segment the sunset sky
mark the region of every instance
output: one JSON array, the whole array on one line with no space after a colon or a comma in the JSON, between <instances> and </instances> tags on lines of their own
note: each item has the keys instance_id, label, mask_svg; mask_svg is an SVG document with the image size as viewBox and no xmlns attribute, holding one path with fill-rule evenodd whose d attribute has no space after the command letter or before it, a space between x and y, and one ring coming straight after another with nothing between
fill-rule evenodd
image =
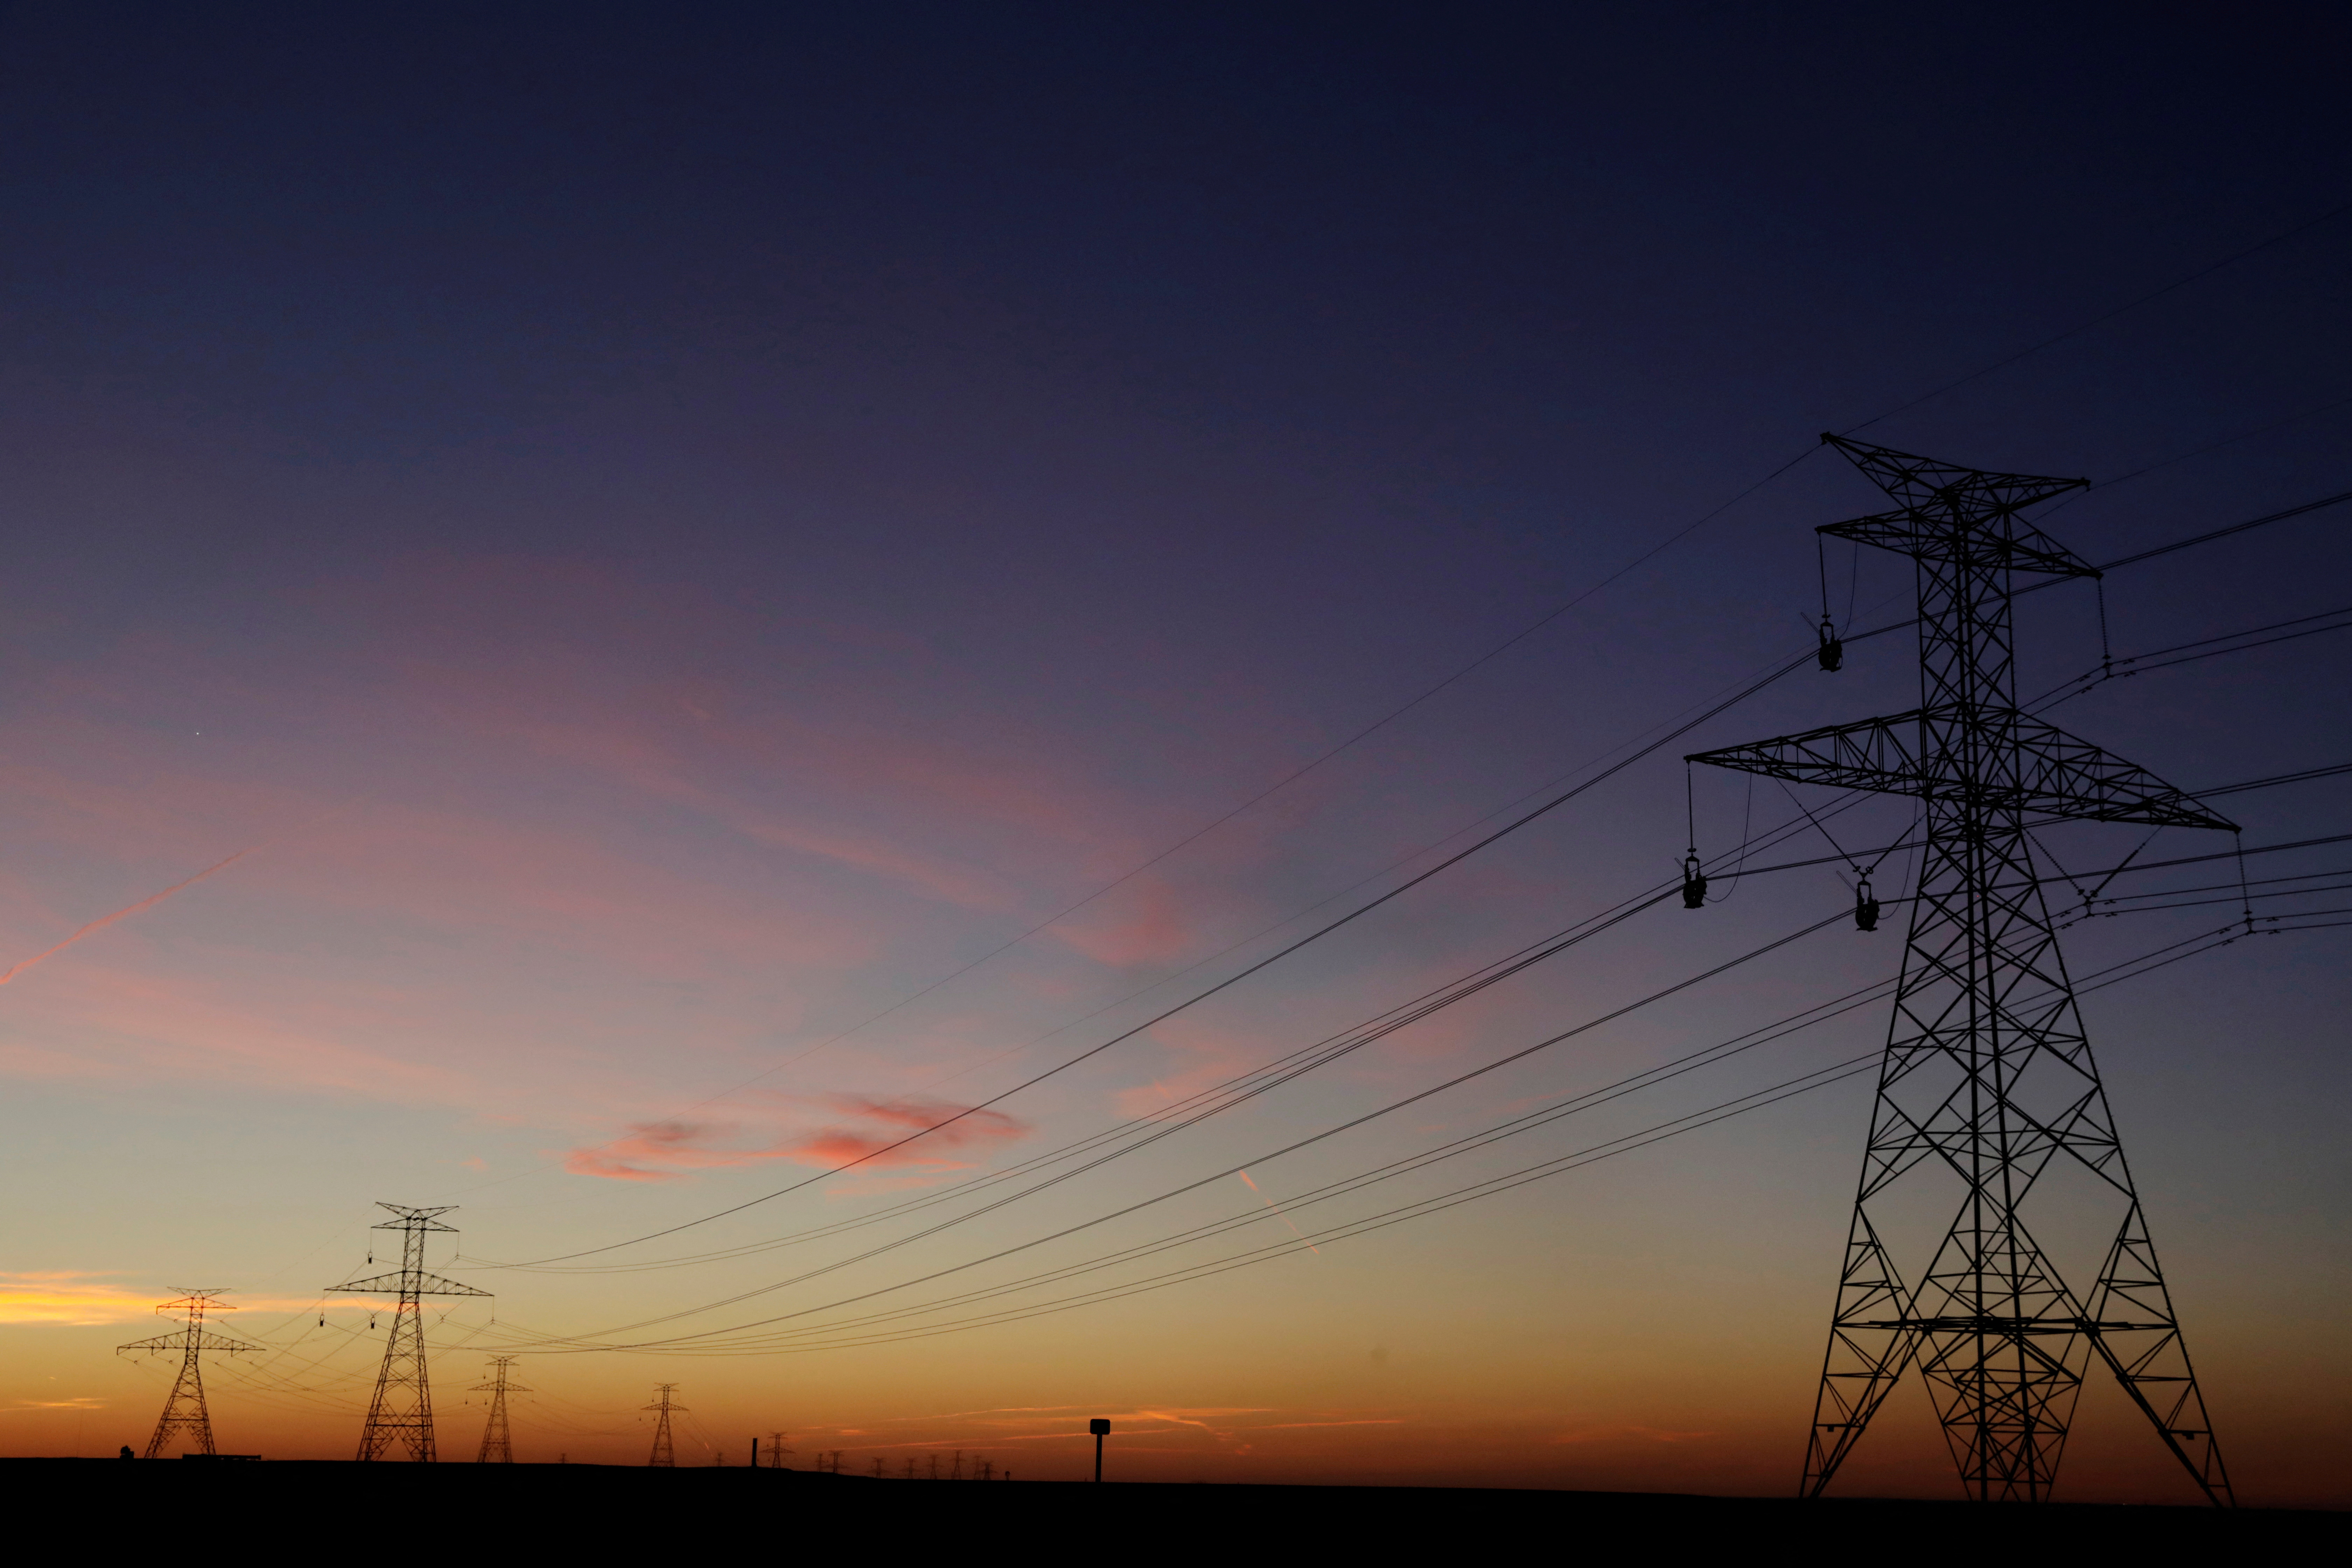
<instances>
[{"instance_id":1,"label":"sunset sky","mask_svg":"<svg viewBox=\"0 0 2352 1568\"><path fill-rule=\"evenodd\" d=\"M1684 753L1912 706L1918 675L1907 632L1788 679L1339 931L1164 1020L1150 1023L1806 650L1822 605L1858 630L1912 614L1904 563L1815 546L1813 528L1885 505L1822 429L1966 463L2100 481L2040 525L2096 563L2352 489L2352 144L2342 7L1252 5L143 5L14 4L0 20L0 496L11 547L0 590L1 1455L110 1454L151 1431L173 1368L117 1354L183 1287L231 1290L225 1329L266 1349L208 1369L224 1449L347 1458L383 1347L367 1300L323 1292L383 1267L381 1202L457 1205L431 1266L488 1291L434 1324L443 1458L472 1458L488 1355L518 1353L517 1458L642 1463L655 1383L680 1384L679 1462L742 1461L754 1434L866 1470L961 1451L1038 1479L1079 1476L1105 1415L1117 1473L1144 1479L1389 1481L1780 1493L1795 1487L1870 1100L1866 1076L1465 1205L1353 1237L1320 1234L1703 1111L1873 1051L1881 1003L1366 1190L1297 1200L1892 977L1903 933L1843 924L1306 1150L1277 1152L1835 915L1853 897L1832 865L1736 881L1703 913L1664 905L1329 1065L1055 1185L988 1182L1339 1034L1673 878L1686 843ZM2347 1506L2347 926L2242 941L2086 995L2084 1008L2242 1498ZM2352 762L2352 633L2319 634L2103 684L2057 721L2189 790ZM2114 572L2103 588L2111 647L2137 655L2352 606L2351 504ZM2179 907L2079 922L2065 940L2083 977L2234 919L2234 862L2138 876ZM2070 1500L2189 1500L2146 1426L2094 1378L2060 1483ZM2020 603L2021 688L2037 693L2099 663L2100 603L2073 584ZM1915 1382L1839 1489L1939 1498L1958 1489ZM1761 864L1832 853L1777 784L1696 780L1701 851L1795 825ZM2253 847L2352 833L2349 774L2217 798ZM2248 857L2247 876L2326 885L2352 842ZM2050 841L2070 868L2114 866L2144 834L2078 826ZM1849 850L1902 832L1908 812L1875 805L1831 826ZM2168 830L2143 858L2224 853L2229 836ZM2275 899L2265 913L2352 909L2351 890ZM903 1149L897 1140L1108 1047Z\"/></svg>"}]
</instances>

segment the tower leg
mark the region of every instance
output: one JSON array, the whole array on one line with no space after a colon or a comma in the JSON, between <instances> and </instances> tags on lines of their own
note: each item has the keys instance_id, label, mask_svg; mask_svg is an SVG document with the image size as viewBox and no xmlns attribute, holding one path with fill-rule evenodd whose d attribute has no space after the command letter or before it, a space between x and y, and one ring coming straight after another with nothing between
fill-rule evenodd
<instances>
[{"instance_id":1,"label":"tower leg","mask_svg":"<svg viewBox=\"0 0 2352 1568\"><path fill-rule=\"evenodd\" d=\"M1907 1329L1885 1325L1909 1316L1910 1301L1893 1263L1859 1204L1853 1217L1843 1275L1811 1426L1801 1496L1817 1498L1829 1484L1916 1352L1918 1335Z\"/></svg>"},{"instance_id":2,"label":"tower leg","mask_svg":"<svg viewBox=\"0 0 2352 1568\"><path fill-rule=\"evenodd\" d=\"M2091 1339L2095 1352L2208 1499L2218 1507L2235 1507L2234 1495L2139 1205L2135 1197L2109 1254L2090 1302Z\"/></svg>"},{"instance_id":3,"label":"tower leg","mask_svg":"<svg viewBox=\"0 0 2352 1568\"><path fill-rule=\"evenodd\" d=\"M193 1331L181 1369L143 1457L150 1459L167 1457L177 1436L183 1451L212 1456L215 1451L201 1376L199 1355L200 1346Z\"/></svg>"},{"instance_id":4,"label":"tower leg","mask_svg":"<svg viewBox=\"0 0 2352 1568\"><path fill-rule=\"evenodd\" d=\"M364 1462L381 1459L398 1443L412 1461L431 1462L436 1458L434 1433L421 1310L405 1302L394 1311L391 1334L356 1458Z\"/></svg>"}]
</instances>

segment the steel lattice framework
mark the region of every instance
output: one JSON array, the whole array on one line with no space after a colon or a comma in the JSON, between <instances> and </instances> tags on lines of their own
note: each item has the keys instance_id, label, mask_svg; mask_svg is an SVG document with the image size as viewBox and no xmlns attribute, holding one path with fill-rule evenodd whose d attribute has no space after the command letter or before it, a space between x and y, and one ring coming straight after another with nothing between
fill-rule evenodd
<instances>
[{"instance_id":1,"label":"steel lattice framework","mask_svg":"<svg viewBox=\"0 0 2352 1568\"><path fill-rule=\"evenodd\" d=\"M118 1347L118 1353L182 1352L181 1368L154 1432L142 1457L151 1459L163 1457L178 1436L185 1451L210 1457L216 1453L201 1373L200 1355L206 1351L237 1353L263 1349L205 1329L205 1322L208 1313L236 1310L218 1299L225 1291L182 1289L182 1297L154 1308L159 1314L183 1316L186 1326L173 1332Z\"/></svg>"},{"instance_id":2,"label":"steel lattice framework","mask_svg":"<svg viewBox=\"0 0 2352 1568\"><path fill-rule=\"evenodd\" d=\"M518 1358L511 1356L493 1356L486 1382L473 1385L470 1392L488 1392L493 1395L477 1462L483 1463L513 1463L513 1458L506 1398L509 1392L530 1393L529 1387L509 1381L510 1368Z\"/></svg>"},{"instance_id":3,"label":"steel lattice framework","mask_svg":"<svg viewBox=\"0 0 2352 1568\"><path fill-rule=\"evenodd\" d=\"M1798 782L1917 796L1925 817L1923 859L1811 1436L1803 1494L1817 1497L1830 1483L1907 1366L1919 1365L1969 1495L1979 1500L2046 1499L2090 1360L2103 1361L2211 1502L2229 1506L2231 1491L2071 988L2032 852L2030 827L2064 819L2231 830L2233 825L2150 774L2016 709L2011 595L2017 576L2095 577L2098 573L2017 515L2087 481L1976 470L1825 435L1898 504L1894 510L1818 530L1911 556L1918 580L1922 703L1911 711L1696 755L1688 760ZM2087 1296L2069 1286L2027 1218L2063 1234L2088 1202L2117 1226ZM1941 1232L1909 1285L1895 1255Z\"/></svg>"},{"instance_id":4,"label":"steel lattice framework","mask_svg":"<svg viewBox=\"0 0 2352 1568\"><path fill-rule=\"evenodd\" d=\"M677 1385L674 1384L656 1384L657 1393L656 1401L642 1409L659 1412L648 1466L654 1468L674 1468L675 1462L671 1419L673 1412L685 1412L688 1408L675 1402L674 1395Z\"/></svg>"},{"instance_id":5,"label":"steel lattice framework","mask_svg":"<svg viewBox=\"0 0 2352 1568\"><path fill-rule=\"evenodd\" d=\"M425 1296L488 1297L491 1293L428 1273L423 1267L425 1241L429 1233L457 1234L457 1228L439 1223L436 1217L454 1207L417 1208L378 1203L396 1217L372 1228L402 1232L403 1261L399 1271L326 1287L331 1291L397 1295L383 1363L357 1453L359 1461L378 1460L397 1442L414 1461L432 1462L436 1456L421 1302Z\"/></svg>"}]
</instances>

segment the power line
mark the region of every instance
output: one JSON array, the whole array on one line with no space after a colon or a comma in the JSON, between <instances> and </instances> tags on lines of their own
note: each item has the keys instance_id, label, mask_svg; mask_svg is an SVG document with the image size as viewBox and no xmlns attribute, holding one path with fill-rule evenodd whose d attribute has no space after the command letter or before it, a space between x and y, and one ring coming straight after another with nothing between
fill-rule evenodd
<instances>
[{"instance_id":1,"label":"power line","mask_svg":"<svg viewBox=\"0 0 2352 1568\"><path fill-rule=\"evenodd\" d=\"M2273 512L2239 523L2101 563L2099 571L2112 571L2163 556L2352 500L2351 490ZM2035 584L2019 592L2031 592L2055 583Z\"/></svg>"},{"instance_id":2,"label":"power line","mask_svg":"<svg viewBox=\"0 0 2352 1568\"><path fill-rule=\"evenodd\" d=\"M1153 1117L1133 1121L1021 1163L1006 1171L975 1178L958 1192L929 1195L864 1218L721 1251L635 1265L605 1265L592 1271L607 1272L672 1267L750 1255L816 1235L835 1235L953 1199L1093 1149L1129 1133L1141 1134L1126 1146L944 1224L959 1224L1129 1153L1304 1076L1593 937L1671 896L1679 884L1667 880L1549 937L1395 1005L1372 1018L1193 1094ZM1717 858L1717 864L1756 847L1769 847L1796 833L1801 825L1791 821ZM1810 859L1791 866L1821 864Z\"/></svg>"},{"instance_id":3,"label":"power line","mask_svg":"<svg viewBox=\"0 0 2352 1568\"><path fill-rule=\"evenodd\" d=\"M2352 772L2352 763L2344 763L2305 770L2201 790L2196 793L2201 797L2213 797L2336 776Z\"/></svg>"},{"instance_id":4,"label":"power line","mask_svg":"<svg viewBox=\"0 0 2352 1568\"><path fill-rule=\"evenodd\" d=\"M936 1325L918 1331L815 1344L752 1346L723 1350L704 1347L683 1354L766 1354L892 1342L1014 1321L1180 1284L1397 1224L1588 1163L1628 1152L1866 1071L1877 1056L1874 1053L1825 1068L1634 1133L1406 1205L1240 1254L1185 1268L1165 1276L949 1325ZM832 1325L815 1325L789 1333L814 1335L860 1324L900 1320L1100 1269L1267 1219L1266 1210L1255 1208L1096 1260L1069 1265L1019 1281ZM2169 944L2088 975L2074 987L2078 995L2141 976L2241 940L2244 933L2232 925ZM1277 1202L1289 1212L1360 1184L1360 1176ZM1883 996L1896 984L1890 980L1864 990ZM1841 1013L1874 998L1857 993ZM657 1343L631 1349L666 1349ZM1364 1176L1389 1171L1385 1165ZM1470 1144L1479 1134L1456 1142Z\"/></svg>"},{"instance_id":5,"label":"power line","mask_svg":"<svg viewBox=\"0 0 2352 1568\"><path fill-rule=\"evenodd\" d=\"M1440 862L1244 969L1152 1017L997 1094L899 1139L772 1192L710 1214L616 1243L530 1261L534 1264L569 1261L674 1234L744 1210L805 1187L889 1153L1019 1094L1139 1034L1265 969L1350 923L1564 805L1814 658L1810 650L1677 728Z\"/></svg>"},{"instance_id":6,"label":"power line","mask_svg":"<svg viewBox=\"0 0 2352 1568\"><path fill-rule=\"evenodd\" d=\"M1169 1009L995 1095L862 1155L751 1199L687 1221L604 1246L528 1260L509 1267L536 1268L597 1256L709 1223L812 1185L902 1148L1028 1089L1145 1031L1298 952L1541 817L1815 659L1817 652L1810 650L1780 665L1579 784L1395 887ZM2298 516L2352 499L2347 491L2106 563L2096 571L2110 571ZM1844 639L1850 645L1918 625L1915 617L1859 633ZM2018 591L2028 593L2059 579L2052 579Z\"/></svg>"},{"instance_id":7,"label":"power line","mask_svg":"<svg viewBox=\"0 0 2352 1568\"><path fill-rule=\"evenodd\" d=\"M2035 713L2086 693L2104 682L2210 658L2218 657L2328 632L2352 628L2352 605L2176 645L2137 655L2104 659L2101 665L2052 689L2024 706ZM2172 659L2162 657L2189 649L2204 649ZM2312 621L2330 621L2331 625L2310 626ZM2235 645L2224 647L2210 647L2221 642ZM2288 627L2305 628L2289 632Z\"/></svg>"},{"instance_id":8,"label":"power line","mask_svg":"<svg viewBox=\"0 0 2352 1568\"><path fill-rule=\"evenodd\" d=\"M1566 1030L1301 1140L1139 1202L979 1258L848 1299L853 1301L927 1282L1066 1237L1234 1175L1238 1171L1271 1162L1391 1114L1616 1020L1768 954L1847 918L1843 910ZM703 1305L600 1331L596 1339L628 1332L730 1306L815 1278L863 1258L821 1268ZM686 1342L707 1335L679 1335L663 1343ZM762 1321L780 1321L806 1313L797 1311ZM1652 906L1673 895L1667 893L1648 901Z\"/></svg>"},{"instance_id":9,"label":"power line","mask_svg":"<svg viewBox=\"0 0 2352 1568\"><path fill-rule=\"evenodd\" d=\"M780 1063L691 1106L688 1110L711 1104L793 1065L866 1027L1012 950L1245 813L1333 760L1529 638L1801 463L1816 450L1811 446L1582 592L1558 605L1493 647L1268 786L1051 916L990 951Z\"/></svg>"},{"instance_id":10,"label":"power line","mask_svg":"<svg viewBox=\"0 0 2352 1568\"><path fill-rule=\"evenodd\" d=\"M2284 845L2254 847L2251 852L2261 853L2282 849L2288 849L2306 847L2311 844L2335 842L2352 836L2336 836L2332 837L2297 842ZM2130 869L2156 869L2168 865L2192 863L2198 861L2224 857L2185 857L2174 861L2147 863L2145 866L2124 868ZM1757 868L1759 870L1790 868L1801 866L1824 863L1832 858L1822 858L1818 859L1788 863L1788 867ZM1885 987L1882 986L1870 988L1872 994L1883 994ZM1268 1156L1261 1156L1258 1160L1251 1161L1252 1164L1263 1163ZM2085 985L2084 989L2096 988ZM1793 824L1789 826L1793 828ZM785 1281L791 1283L796 1281Z\"/></svg>"},{"instance_id":11,"label":"power line","mask_svg":"<svg viewBox=\"0 0 2352 1568\"><path fill-rule=\"evenodd\" d=\"M1362 729L1222 815L1050 917L968 963L781 1063L689 1106L690 1110L712 1104L870 1026L1013 949L1259 805L1494 660L1796 467L1816 449L1811 446L1589 588L1559 605ZM2321 224L2352 207L2350 203L2213 264L2178 281L1876 416L1849 430L1850 434L2058 342ZM2119 477L2114 483L2278 426L2273 425L2233 436L2211 446ZM2326 409L2308 410L2276 424L2287 424ZM518 1180L534 1171L500 1180Z\"/></svg>"}]
</instances>

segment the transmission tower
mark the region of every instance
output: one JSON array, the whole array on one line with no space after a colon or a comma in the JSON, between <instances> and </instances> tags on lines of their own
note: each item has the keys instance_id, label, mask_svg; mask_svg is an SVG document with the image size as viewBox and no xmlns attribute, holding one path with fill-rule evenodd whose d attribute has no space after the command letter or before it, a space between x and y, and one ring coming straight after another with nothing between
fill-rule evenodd
<instances>
[{"instance_id":1,"label":"transmission tower","mask_svg":"<svg viewBox=\"0 0 2352 1568\"><path fill-rule=\"evenodd\" d=\"M403 1262L399 1271L327 1287L331 1291L398 1295L380 1373L356 1456L361 1462L379 1459L396 1441L404 1447L411 1460L431 1463L436 1457L421 1303L425 1296L488 1297L491 1293L425 1272L422 1263L427 1234L457 1232L436 1218L454 1207L417 1208L378 1203L396 1217L372 1228L403 1233Z\"/></svg>"},{"instance_id":2,"label":"transmission tower","mask_svg":"<svg viewBox=\"0 0 2352 1568\"><path fill-rule=\"evenodd\" d=\"M236 1310L218 1299L225 1291L182 1289L182 1297L154 1308L158 1314L184 1316L186 1326L173 1332L118 1347L118 1353L182 1352L182 1366L143 1457L152 1459L164 1456L176 1436L184 1452L193 1451L209 1457L216 1453L201 1374L200 1357L205 1350L237 1353L263 1348L213 1332L204 1326L207 1313Z\"/></svg>"},{"instance_id":3,"label":"transmission tower","mask_svg":"<svg viewBox=\"0 0 2352 1568\"><path fill-rule=\"evenodd\" d=\"M676 1404L673 1397L677 1385L673 1384L657 1384L656 1401L642 1408L659 1412L648 1466L655 1468L675 1468L671 1419L672 1412L684 1412L688 1407Z\"/></svg>"},{"instance_id":4,"label":"transmission tower","mask_svg":"<svg viewBox=\"0 0 2352 1568\"><path fill-rule=\"evenodd\" d=\"M513 1463L506 1397L509 1392L532 1393L527 1386L509 1382L509 1369L518 1358L511 1356L492 1357L486 1382L473 1385L470 1392L488 1392L493 1396L478 1459L480 1463Z\"/></svg>"},{"instance_id":5,"label":"transmission tower","mask_svg":"<svg viewBox=\"0 0 2352 1568\"><path fill-rule=\"evenodd\" d=\"M2020 710L2015 703L2011 595L2017 577L2096 577L2098 573L2018 516L2023 510L2088 482L1979 470L1825 436L1898 504L1895 510L1818 530L1913 557L1918 586L1922 701L1916 710L1696 755L1695 761L1796 782L1918 797L1925 820L1923 856L1811 1436L1803 1495L1822 1494L1907 1367L1920 1368L1968 1493L1976 1500L2046 1499L2090 1361L2103 1362L2210 1500L2228 1507L2232 1494L2084 1028L2034 864L2032 828L2074 820L2231 830L2233 825L2150 774ZM2079 1231L2082 1264L2105 1251L2087 1293L2077 1291L2044 1248ZM1925 1264L1906 1276L1897 1258Z\"/></svg>"},{"instance_id":6,"label":"transmission tower","mask_svg":"<svg viewBox=\"0 0 2352 1568\"><path fill-rule=\"evenodd\" d=\"M794 1451L784 1445L783 1440L786 1434L781 1431L772 1432L769 1451L769 1467L772 1468L782 1468L782 1461L783 1455Z\"/></svg>"}]
</instances>

